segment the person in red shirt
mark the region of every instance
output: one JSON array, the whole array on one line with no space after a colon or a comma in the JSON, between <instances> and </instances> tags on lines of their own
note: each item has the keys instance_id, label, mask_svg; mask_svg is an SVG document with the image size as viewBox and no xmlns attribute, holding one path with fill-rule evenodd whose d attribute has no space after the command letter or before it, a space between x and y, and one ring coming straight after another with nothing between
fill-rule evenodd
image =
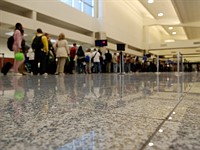
<instances>
[{"instance_id":1,"label":"person in red shirt","mask_svg":"<svg viewBox=\"0 0 200 150\"><path fill-rule=\"evenodd\" d=\"M70 60L68 70L69 68L69 73L72 74L73 74L73 70L75 67L75 63L74 59L76 55L77 48L76 43L73 43L73 47L70 48Z\"/></svg>"}]
</instances>

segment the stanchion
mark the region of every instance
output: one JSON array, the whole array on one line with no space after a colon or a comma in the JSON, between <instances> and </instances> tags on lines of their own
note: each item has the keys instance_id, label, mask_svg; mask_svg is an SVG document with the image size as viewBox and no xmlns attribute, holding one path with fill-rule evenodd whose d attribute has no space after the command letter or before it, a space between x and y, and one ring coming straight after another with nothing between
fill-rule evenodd
<instances>
[{"instance_id":1,"label":"stanchion","mask_svg":"<svg viewBox=\"0 0 200 150\"><path fill-rule=\"evenodd\" d=\"M157 70L156 74L159 75L160 74L159 69L159 55L157 55Z\"/></svg>"},{"instance_id":2,"label":"stanchion","mask_svg":"<svg viewBox=\"0 0 200 150\"><path fill-rule=\"evenodd\" d=\"M120 53L120 75L124 75L123 68L123 55L121 51Z\"/></svg>"},{"instance_id":3,"label":"stanchion","mask_svg":"<svg viewBox=\"0 0 200 150\"><path fill-rule=\"evenodd\" d=\"M180 70L180 51L178 49L177 58L177 72L175 72L176 77L177 76L180 76L181 75Z\"/></svg>"}]
</instances>

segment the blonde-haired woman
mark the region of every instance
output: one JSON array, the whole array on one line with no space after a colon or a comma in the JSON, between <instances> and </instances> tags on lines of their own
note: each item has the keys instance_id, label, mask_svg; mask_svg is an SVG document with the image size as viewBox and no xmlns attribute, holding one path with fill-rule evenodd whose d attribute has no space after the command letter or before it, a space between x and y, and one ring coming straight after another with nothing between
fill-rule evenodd
<instances>
[{"instance_id":1,"label":"blonde-haired woman","mask_svg":"<svg viewBox=\"0 0 200 150\"><path fill-rule=\"evenodd\" d=\"M57 74L61 75L64 75L64 68L67 58L68 56L69 58L69 51L68 42L65 38L65 37L64 33L60 33L58 37L58 41L55 44L55 50L57 61L57 66L56 73L54 74L59 75Z\"/></svg>"}]
</instances>

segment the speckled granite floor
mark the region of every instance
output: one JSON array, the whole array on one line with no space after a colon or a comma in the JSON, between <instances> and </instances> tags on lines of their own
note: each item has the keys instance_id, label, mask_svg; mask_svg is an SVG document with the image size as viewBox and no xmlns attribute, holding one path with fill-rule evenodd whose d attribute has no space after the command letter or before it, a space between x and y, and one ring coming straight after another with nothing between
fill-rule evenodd
<instances>
[{"instance_id":1,"label":"speckled granite floor","mask_svg":"<svg viewBox=\"0 0 200 150\"><path fill-rule=\"evenodd\" d=\"M159 75L152 73L125 74L124 75L114 74L67 75L63 76L50 75L46 77L42 76L33 76L29 75L18 77L10 75L6 76L0 76L0 150L166 150L170 149L175 150L200 150L200 75L197 73L186 73L178 76L174 73L162 73Z\"/></svg>"}]
</instances>

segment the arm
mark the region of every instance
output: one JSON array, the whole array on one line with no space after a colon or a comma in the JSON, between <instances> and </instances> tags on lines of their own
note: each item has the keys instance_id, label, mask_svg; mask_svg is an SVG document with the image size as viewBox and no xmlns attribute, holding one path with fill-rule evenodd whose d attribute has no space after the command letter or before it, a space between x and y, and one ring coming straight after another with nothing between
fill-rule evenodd
<instances>
[{"instance_id":1,"label":"arm","mask_svg":"<svg viewBox=\"0 0 200 150\"><path fill-rule=\"evenodd\" d=\"M49 50L48 47L48 41L46 36L42 36L42 41L44 46L44 50L46 53L47 55Z\"/></svg>"},{"instance_id":2,"label":"arm","mask_svg":"<svg viewBox=\"0 0 200 150\"><path fill-rule=\"evenodd\" d=\"M68 42L66 40L66 46L65 44L67 55L70 56L70 50L69 52Z\"/></svg>"},{"instance_id":3,"label":"arm","mask_svg":"<svg viewBox=\"0 0 200 150\"><path fill-rule=\"evenodd\" d=\"M15 37L15 38L17 45L19 48L19 49L23 48L21 46L22 40L22 36L20 31L18 30L14 31L16 32Z\"/></svg>"}]
</instances>

